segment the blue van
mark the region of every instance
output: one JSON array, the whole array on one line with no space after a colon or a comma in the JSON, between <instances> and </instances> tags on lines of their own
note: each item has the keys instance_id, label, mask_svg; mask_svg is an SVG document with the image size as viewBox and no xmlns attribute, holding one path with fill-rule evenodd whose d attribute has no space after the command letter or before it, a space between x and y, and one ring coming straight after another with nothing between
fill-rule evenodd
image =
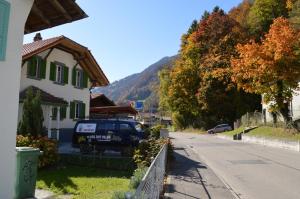
<instances>
[{"instance_id":1,"label":"blue van","mask_svg":"<svg viewBox=\"0 0 300 199\"><path fill-rule=\"evenodd\" d=\"M135 147L144 137L144 133L142 124L136 121L132 120L107 119L100 119L98 120L86 120L78 121L74 127L73 136L73 146L78 147L80 143L84 142L85 143L91 143L96 145L99 150L99 148L106 149L112 149L119 148L125 146Z\"/></svg>"}]
</instances>

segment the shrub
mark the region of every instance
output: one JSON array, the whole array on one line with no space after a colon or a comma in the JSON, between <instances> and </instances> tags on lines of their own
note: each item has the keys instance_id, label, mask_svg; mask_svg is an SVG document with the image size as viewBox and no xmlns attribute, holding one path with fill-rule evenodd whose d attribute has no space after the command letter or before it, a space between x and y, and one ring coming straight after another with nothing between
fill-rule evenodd
<instances>
[{"instance_id":1,"label":"shrub","mask_svg":"<svg viewBox=\"0 0 300 199\"><path fill-rule=\"evenodd\" d=\"M126 199L126 195L125 197L126 192L124 191L115 191L113 194L111 199Z\"/></svg>"},{"instance_id":2,"label":"shrub","mask_svg":"<svg viewBox=\"0 0 300 199\"><path fill-rule=\"evenodd\" d=\"M32 87L31 87L27 90L26 95L26 97L23 103L23 109L22 118L18 126L18 134L26 135L29 134L32 136L40 136L42 135L44 131L43 124L44 119L43 115L43 111L41 105L41 95L39 91L35 92L34 92Z\"/></svg>"},{"instance_id":3,"label":"shrub","mask_svg":"<svg viewBox=\"0 0 300 199\"><path fill-rule=\"evenodd\" d=\"M165 139L158 139L158 140L151 138L151 139L141 142L137 148L134 152L134 154L133 158L138 167L149 167L152 161L158 153L159 152L161 148L167 140Z\"/></svg>"},{"instance_id":4,"label":"shrub","mask_svg":"<svg viewBox=\"0 0 300 199\"><path fill-rule=\"evenodd\" d=\"M116 191L112 194L114 195L110 198L113 199L126 199L127 198L126 195L129 194L132 196L134 195L134 193L129 191Z\"/></svg>"},{"instance_id":5,"label":"shrub","mask_svg":"<svg viewBox=\"0 0 300 199\"><path fill-rule=\"evenodd\" d=\"M133 175L130 180L129 188L134 189L136 189L139 185L147 171L148 168L146 167L142 167L138 168L135 170Z\"/></svg>"},{"instance_id":6,"label":"shrub","mask_svg":"<svg viewBox=\"0 0 300 199\"><path fill-rule=\"evenodd\" d=\"M150 130L150 134L151 138L158 139L160 138L160 131L162 128L162 126L160 125L155 125L157 126L153 126Z\"/></svg>"},{"instance_id":7,"label":"shrub","mask_svg":"<svg viewBox=\"0 0 300 199\"><path fill-rule=\"evenodd\" d=\"M18 135L16 139L16 146L19 147L30 147L39 148L43 153L39 158L39 168L41 168L53 165L57 163L58 159L58 146L57 141L49 139L50 138L44 137L34 137Z\"/></svg>"}]
</instances>

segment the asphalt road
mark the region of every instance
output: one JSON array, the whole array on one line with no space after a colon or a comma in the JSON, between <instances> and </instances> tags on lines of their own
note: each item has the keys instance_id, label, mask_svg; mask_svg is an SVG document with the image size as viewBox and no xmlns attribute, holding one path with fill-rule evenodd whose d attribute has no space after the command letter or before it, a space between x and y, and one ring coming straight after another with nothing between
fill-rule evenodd
<instances>
[{"instance_id":1,"label":"asphalt road","mask_svg":"<svg viewBox=\"0 0 300 199\"><path fill-rule=\"evenodd\" d=\"M170 136L176 148L177 147L181 147L194 152L204 164L208 166L225 185L232 191L236 198L249 199L300 199L300 153L286 150L273 148L252 144L241 143L228 140L224 140L211 135L200 135L184 133L171 133ZM222 197L216 197L222 199Z\"/></svg>"}]
</instances>

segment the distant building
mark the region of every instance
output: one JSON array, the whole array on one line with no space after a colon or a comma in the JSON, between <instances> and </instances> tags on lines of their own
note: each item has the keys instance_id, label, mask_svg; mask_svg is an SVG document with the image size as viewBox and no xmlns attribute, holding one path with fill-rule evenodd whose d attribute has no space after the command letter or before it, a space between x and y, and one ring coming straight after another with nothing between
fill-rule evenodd
<instances>
[{"instance_id":1,"label":"distant building","mask_svg":"<svg viewBox=\"0 0 300 199\"><path fill-rule=\"evenodd\" d=\"M90 107L99 107L112 106L116 106L116 104L111 100L103 94L101 93L92 93L91 96L90 103Z\"/></svg>"},{"instance_id":2,"label":"distant building","mask_svg":"<svg viewBox=\"0 0 300 199\"><path fill-rule=\"evenodd\" d=\"M91 93L90 110L90 118L129 118L134 119L135 117L138 113L136 109L131 106L117 106L113 101L108 98L103 94L99 94L93 93L92 95Z\"/></svg>"}]
</instances>

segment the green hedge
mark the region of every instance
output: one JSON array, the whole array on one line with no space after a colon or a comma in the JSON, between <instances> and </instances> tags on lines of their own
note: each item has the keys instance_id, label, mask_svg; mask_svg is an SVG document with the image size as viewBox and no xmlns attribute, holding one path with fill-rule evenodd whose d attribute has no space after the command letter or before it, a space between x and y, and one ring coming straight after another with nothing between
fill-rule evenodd
<instances>
[{"instance_id":1,"label":"green hedge","mask_svg":"<svg viewBox=\"0 0 300 199\"><path fill-rule=\"evenodd\" d=\"M93 155L70 154L69 154L61 154L60 157L60 161L64 164L74 165L79 166L87 166L91 167L107 169L118 170L134 171L135 167L135 163L131 157L103 157L97 156L93 157Z\"/></svg>"}]
</instances>

